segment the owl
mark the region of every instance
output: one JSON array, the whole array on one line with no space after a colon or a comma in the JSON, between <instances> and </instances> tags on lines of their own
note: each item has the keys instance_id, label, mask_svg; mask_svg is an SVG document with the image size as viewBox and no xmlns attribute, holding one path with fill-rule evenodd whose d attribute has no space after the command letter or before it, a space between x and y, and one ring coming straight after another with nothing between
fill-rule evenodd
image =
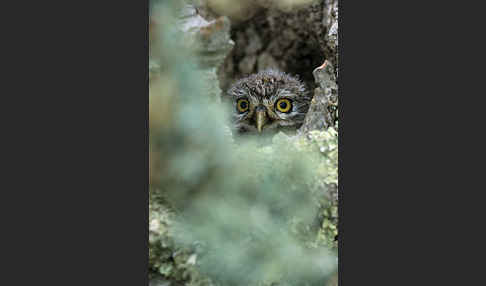
<instances>
[{"instance_id":1,"label":"owl","mask_svg":"<svg viewBox=\"0 0 486 286\"><path fill-rule=\"evenodd\" d=\"M234 83L228 90L226 94L226 99L230 101L232 110L232 120L233 126L238 134L254 134L263 135L274 134L280 131L289 132L295 131L302 125L305 116L309 108L311 98L304 85L298 78L277 70L270 69L253 74Z\"/></svg>"}]
</instances>

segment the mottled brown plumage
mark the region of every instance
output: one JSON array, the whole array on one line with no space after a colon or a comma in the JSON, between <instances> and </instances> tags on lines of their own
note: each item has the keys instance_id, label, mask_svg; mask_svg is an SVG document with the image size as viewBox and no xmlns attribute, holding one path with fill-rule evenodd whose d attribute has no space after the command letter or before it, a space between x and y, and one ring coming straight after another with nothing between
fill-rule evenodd
<instances>
[{"instance_id":1,"label":"mottled brown plumage","mask_svg":"<svg viewBox=\"0 0 486 286\"><path fill-rule=\"evenodd\" d=\"M279 131L294 131L302 125L306 113L309 107L311 98L304 85L299 79L277 70L266 70L255 74L253 74L234 83L228 91L226 97L231 101L233 109L232 120L235 128L238 133L244 133L273 134Z\"/></svg>"}]
</instances>

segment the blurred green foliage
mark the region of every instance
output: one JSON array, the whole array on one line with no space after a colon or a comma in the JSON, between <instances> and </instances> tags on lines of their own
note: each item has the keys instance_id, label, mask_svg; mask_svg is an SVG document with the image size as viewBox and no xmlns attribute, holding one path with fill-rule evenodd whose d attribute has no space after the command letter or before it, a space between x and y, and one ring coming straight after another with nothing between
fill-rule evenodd
<instances>
[{"instance_id":1,"label":"blurred green foliage","mask_svg":"<svg viewBox=\"0 0 486 286\"><path fill-rule=\"evenodd\" d=\"M337 134L336 130L314 131L302 136L288 137L281 133L273 138L272 144L262 146L259 141L233 141L224 106L210 95L204 80L209 71L199 67L190 46L183 41L174 16L180 8L180 1L164 1L152 11L157 24L151 31L153 38L151 42L149 111L150 123L150 194L149 217L149 262L150 278L162 277L176 285L323 285L337 270L337 246L334 238L337 233L337 161L338 157Z\"/></svg>"}]
</instances>

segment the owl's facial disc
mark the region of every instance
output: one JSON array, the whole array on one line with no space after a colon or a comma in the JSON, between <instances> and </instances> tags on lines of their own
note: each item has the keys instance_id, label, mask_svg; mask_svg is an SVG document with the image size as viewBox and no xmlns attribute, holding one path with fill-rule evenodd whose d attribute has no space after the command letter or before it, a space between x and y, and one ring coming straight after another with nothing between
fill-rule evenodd
<instances>
[{"instance_id":1,"label":"owl's facial disc","mask_svg":"<svg viewBox=\"0 0 486 286\"><path fill-rule=\"evenodd\" d=\"M288 98L279 98L278 100L271 98L267 99L257 98L251 98L243 97L236 100L237 118L237 125L240 131L247 132L255 132L261 135L270 135L278 131L282 128L294 125L294 123L287 117L292 116L293 108L293 101Z\"/></svg>"},{"instance_id":2,"label":"owl's facial disc","mask_svg":"<svg viewBox=\"0 0 486 286\"><path fill-rule=\"evenodd\" d=\"M231 102L233 109L232 117L233 125L239 134L258 134L263 137L272 136L280 131L287 131L291 132L300 127L304 120L311 98L306 90L304 85L296 78L277 70L266 70L239 80L230 87L226 94Z\"/></svg>"}]
</instances>

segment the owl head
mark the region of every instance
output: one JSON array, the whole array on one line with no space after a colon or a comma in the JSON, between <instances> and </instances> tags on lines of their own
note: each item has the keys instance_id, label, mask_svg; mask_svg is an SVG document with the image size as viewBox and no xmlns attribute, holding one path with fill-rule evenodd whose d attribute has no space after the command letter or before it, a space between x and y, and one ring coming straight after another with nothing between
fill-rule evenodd
<instances>
[{"instance_id":1,"label":"owl head","mask_svg":"<svg viewBox=\"0 0 486 286\"><path fill-rule=\"evenodd\" d=\"M304 84L297 78L276 70L266 70L255 74L251 75L238 81L231 86L226 94L226 98L231 101L232 110L232 120L235 128L238 133L243 133L270 134L280 131L288 131L295 130L301 126L304 120L305 115L308 110L311 98L305 88Z\"/></svg>"}]
</instances>

